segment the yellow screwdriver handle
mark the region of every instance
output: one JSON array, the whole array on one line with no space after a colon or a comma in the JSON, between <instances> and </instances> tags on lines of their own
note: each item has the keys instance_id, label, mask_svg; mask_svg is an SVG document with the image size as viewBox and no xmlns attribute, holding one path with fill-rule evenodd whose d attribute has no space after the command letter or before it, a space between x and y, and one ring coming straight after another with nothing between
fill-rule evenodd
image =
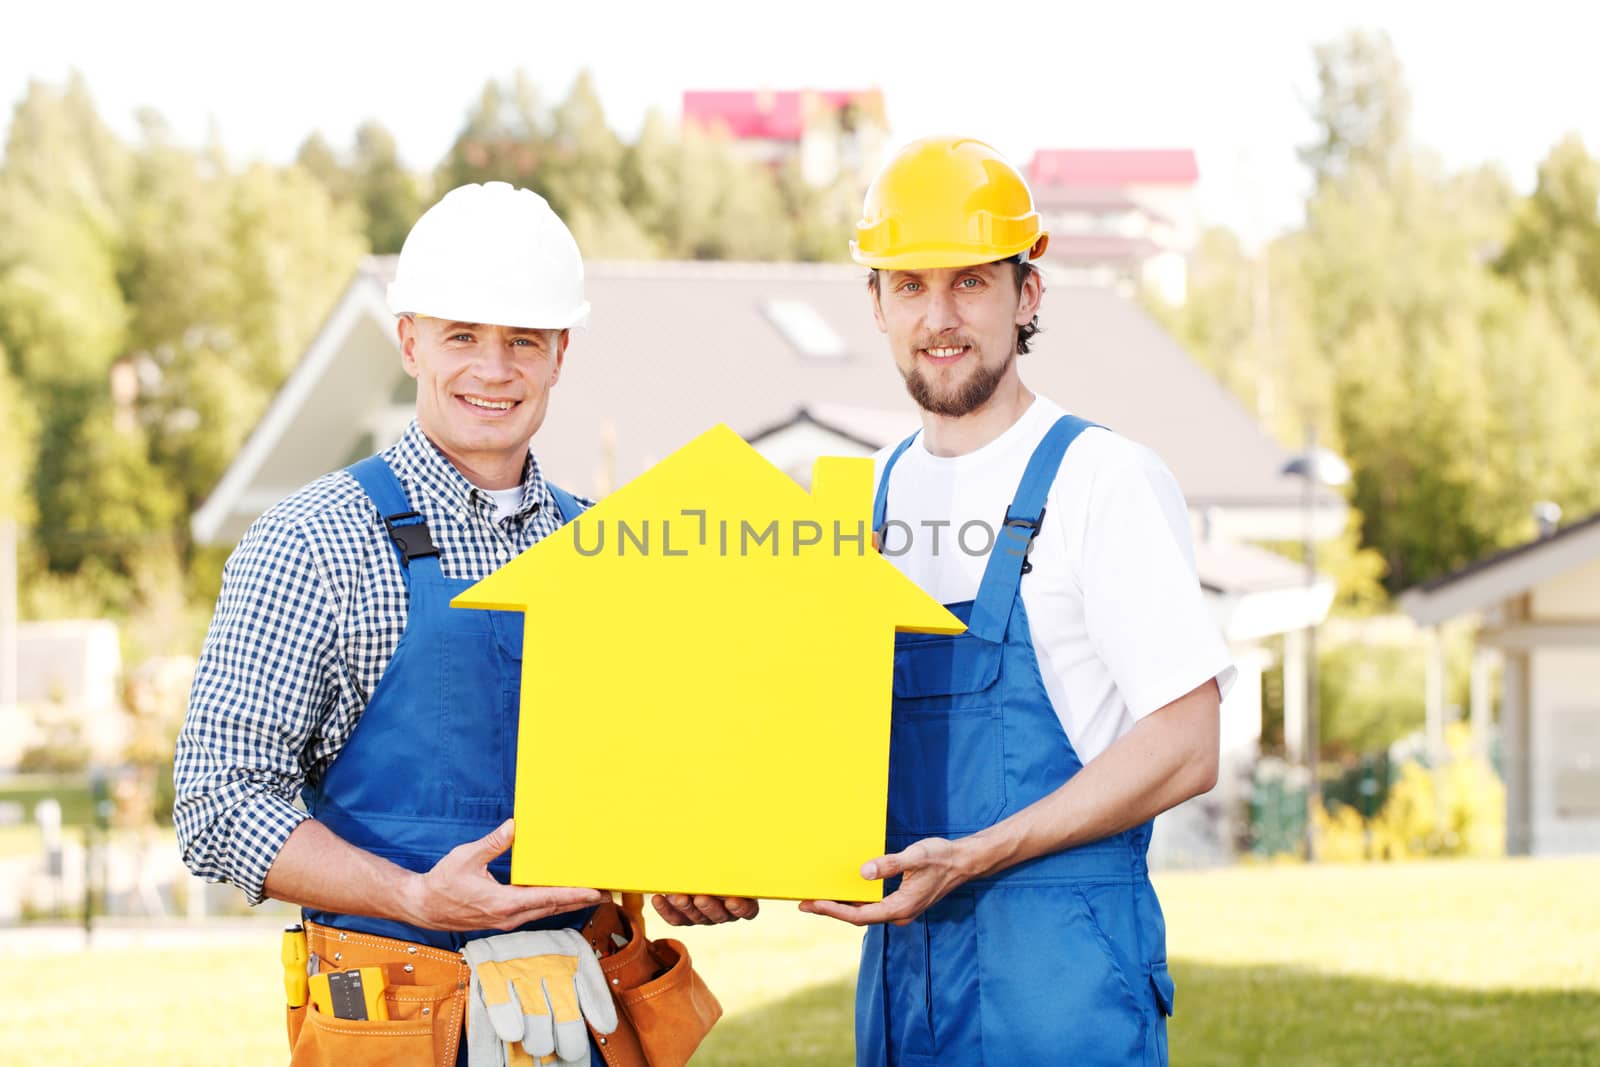
<instances>
[{"instance_id":1,"label":"yellow screwdriver handle","mask_svg":"<svg viewBox=\"0 0 1600 1067\"><path fill-rule=\"evenodd\" d=\"M306 935L301 925L296 924L285 928L281 949L281 958L284 968L284 982L287 1005L292 1008L299 1008L306 1004L308 997L308 985L307 964L309 957Z\"/></svg>"}]
</instances>

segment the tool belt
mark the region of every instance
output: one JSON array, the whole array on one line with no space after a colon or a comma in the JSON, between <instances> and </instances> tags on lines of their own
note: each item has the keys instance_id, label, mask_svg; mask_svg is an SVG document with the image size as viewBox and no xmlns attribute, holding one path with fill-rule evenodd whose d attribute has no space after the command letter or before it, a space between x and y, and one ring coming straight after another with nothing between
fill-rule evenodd
<instances>
[{"instance_id":1,"label":"tool belt","mask_svg":"<svg viewBox=\"0 0 1600 1067\"><path fill-rule=\"evenodd\" d=\"M292 1067L358 1067L365 1064L454 1066L462 1038L470 976L468 964L460 953L385 937L338 929L305 921L306 944L319 973L378 966L384 973L387 1020L345 1019L324 1015L309 1003L286 1009ZM625 909L612 902L599 905L580 933L596 952L617 1005L619 1026L609 1035L590 1032L608 1067L683 1067L723 1010L691 964L687 949L675 939L648 940L644 934L641 899L631 894L624 896Z\"/></svg>"},{"instance_id":2,"label":"tool belt","mask_svg":"<svg viewBox=\"0 0 1600 1067\"><path fill-rule=\"evenodd\" d=\"M652 941L645 936L641 897L624 893L622 906L601 904L581 932L600 957L600 967L617 1002L619 1026L611 1035L592 1034L608 1067L682 1067L723 1012L720 1004L692 966L686 946L670 937Z\"/></svg>"}]
</instances>

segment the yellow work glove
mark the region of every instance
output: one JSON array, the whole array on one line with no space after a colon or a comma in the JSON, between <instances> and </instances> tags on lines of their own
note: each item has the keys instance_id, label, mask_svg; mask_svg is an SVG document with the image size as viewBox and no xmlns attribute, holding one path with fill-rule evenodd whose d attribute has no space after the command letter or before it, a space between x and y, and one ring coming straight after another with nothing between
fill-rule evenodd
<instances>
[{"instance_id":1,"label":"yellow work glove","mask_svg":"<svg viewBox=\"0 0 1600 1067\"><path fill-rule=\"evenodd\" d=\"M473 971L468 1023L468 1050L470 1067L515 1067L520 1063L589 1064L588 1024L607 1035L617 1028L616 1008L594 954L579 932L574 930L522 931L468 941L463 951Z\"/></svg>"}]
</instances>

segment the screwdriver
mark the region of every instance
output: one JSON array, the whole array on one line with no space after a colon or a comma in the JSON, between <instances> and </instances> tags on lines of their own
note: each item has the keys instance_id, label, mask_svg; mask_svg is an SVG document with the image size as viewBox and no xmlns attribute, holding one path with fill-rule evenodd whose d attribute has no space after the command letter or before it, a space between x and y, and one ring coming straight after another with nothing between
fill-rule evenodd
<instances>
[{"instance_id":1,"label":"screwdriver","mask_svg":"<svg viewBox=\"0 0 1600 1067\"><path fill-rule=\"evenodd\" d=\"M308 950L307 940L302 924L293 924L285 928L281 949L281 958L284 968L284 981L287 1003L290 1008L299 1008L306 1004L308 997L308 979L307 972Z\"/></svg>"}]
</instances>

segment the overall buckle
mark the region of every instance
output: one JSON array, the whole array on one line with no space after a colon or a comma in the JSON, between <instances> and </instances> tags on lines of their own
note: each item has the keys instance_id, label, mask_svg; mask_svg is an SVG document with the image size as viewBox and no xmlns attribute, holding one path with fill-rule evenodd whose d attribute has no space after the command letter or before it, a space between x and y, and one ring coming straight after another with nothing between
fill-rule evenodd
<instances>
[{"instance_id":1,"label":"overall buckle","mask_svg":"<svg viewBox=\"0 0 1600 1067\"><path fill-rule=\"evenodd\" d=\"M399 550L407 566L414 559L440 555L432 540L430 531L418 512L413 510L383 517L383 521L391 539ZM410 523L404 520L417 520Z\"/></svg>"},{"instance_id":2,"label":"overall buckle","mask_svg":"<svg viewBox=\"0 0 1600 1067\"><path fill-rule=\"evenodd\" d=\"M1032 544L1039 534L1046 509L1042 505L1036 518L1029 518L1013 516L1008 509L1002 524L1003 528L1015 528L1029 530L1028 542L1024 550L1023 561L1020 573L1026 575L1032 571L1031 554Z\"/></svg>"}]
</instances>

